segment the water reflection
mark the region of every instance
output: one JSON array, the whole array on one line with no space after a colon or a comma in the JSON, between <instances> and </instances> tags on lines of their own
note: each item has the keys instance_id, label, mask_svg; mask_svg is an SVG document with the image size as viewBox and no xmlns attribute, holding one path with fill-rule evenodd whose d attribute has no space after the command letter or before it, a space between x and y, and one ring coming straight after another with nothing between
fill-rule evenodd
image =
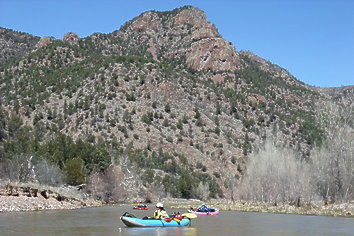
<instances>
[{"instance_id":1,"label":"water reflection","mask_svg":"<svg viewBox=\"0 0 354 236\"><path fill-rule=\"evenodd\" d=\"M197 229L193 227L173 227L163 228L159 227L143 228L133 228L123 227L118 229L118 230L120 234L118 235L142 236L140 235L153 236L197 236Z\"/></svg>"}]
</instances>

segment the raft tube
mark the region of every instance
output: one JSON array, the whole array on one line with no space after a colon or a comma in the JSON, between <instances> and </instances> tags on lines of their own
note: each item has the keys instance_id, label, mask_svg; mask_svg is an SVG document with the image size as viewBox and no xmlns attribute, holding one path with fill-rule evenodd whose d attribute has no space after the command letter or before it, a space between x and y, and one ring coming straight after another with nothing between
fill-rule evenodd
<instances>
[{"instance_id":1,"label":"raft tube","mask_svg":"<svg viewBox=\"0 0 354 236\"><path fill-rule=\"evenodd\" d=\"M125 225L129 227L176 227L187 226L190 224L191 220L188 218L183 218L182 220L166 219L143 219L124 215L120 217L120 218Z\"/></svg>"}]
</instances>

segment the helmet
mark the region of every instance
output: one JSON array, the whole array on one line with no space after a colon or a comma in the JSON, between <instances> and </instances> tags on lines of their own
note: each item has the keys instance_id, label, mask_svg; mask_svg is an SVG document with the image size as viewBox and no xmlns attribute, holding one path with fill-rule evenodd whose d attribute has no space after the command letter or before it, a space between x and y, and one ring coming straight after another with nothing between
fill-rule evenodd
<instances>
[{"instance_id":1,"label":"helmet","mask_svg":"<svg viewBox=\"0 0 354 236\"><path fill-rule=\"evenodd\" d=\"M161 203L157 203L156 206L158 208L163 208L163 204Z\"/></svg>"}]
</instances>

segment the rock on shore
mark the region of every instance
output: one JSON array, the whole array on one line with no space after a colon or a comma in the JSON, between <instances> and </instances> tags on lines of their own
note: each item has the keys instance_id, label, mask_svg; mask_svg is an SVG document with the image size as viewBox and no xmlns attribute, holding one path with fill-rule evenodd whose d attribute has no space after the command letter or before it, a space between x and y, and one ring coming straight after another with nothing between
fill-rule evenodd
<instances>
[{"instance_id":1,"label":"rock on shore","mask_svg":"<svg viewBox=\"0 0 354 236\"><path fill-rule=\"evenodd\" d=\"M71 189L67 187L65 188L57 188L59 192L53 191L52 189L48 189L32 187L11 185L8 184L0 186L0 212L27 211L47 210L52 209L73 209L91 206L99 206L103 203L86 198L82 198L80 194L74 193L76 190Z\"/></svg>"}]
</instances>

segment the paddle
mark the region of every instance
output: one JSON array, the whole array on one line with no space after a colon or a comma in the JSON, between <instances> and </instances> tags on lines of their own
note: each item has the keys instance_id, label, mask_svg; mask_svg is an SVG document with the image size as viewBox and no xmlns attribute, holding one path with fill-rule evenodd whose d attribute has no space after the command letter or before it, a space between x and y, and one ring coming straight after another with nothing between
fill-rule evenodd
<instances>
[{"instance_id":1,"label":"paddle","mask_svg":"<svg viewBox=\"0 0 354 236\"><path fill-rule=\"evenodd\" d=\"M197 218L197 215L192 213L183 213L182 216L187 218L194 219L192 218Z\"/></svg>"}]
</instances>

